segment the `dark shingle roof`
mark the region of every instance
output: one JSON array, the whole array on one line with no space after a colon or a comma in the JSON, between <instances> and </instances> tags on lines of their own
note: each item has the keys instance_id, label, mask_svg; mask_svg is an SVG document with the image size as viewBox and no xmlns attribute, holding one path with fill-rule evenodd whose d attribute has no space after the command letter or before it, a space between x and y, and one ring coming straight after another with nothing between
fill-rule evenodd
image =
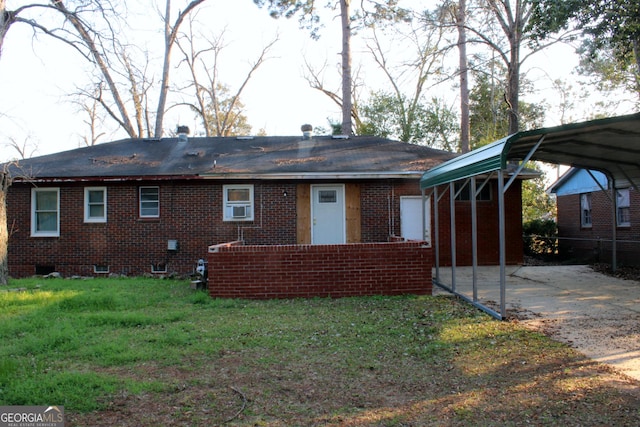
<instances>
[{"instance_id":1,"label":"dark shingle roof","mask_svg":"<svg viewBox=\"0 0 640 427\"><path fill-rule=\"evenodd\" d=\"M342 173L346 174L423 172L457 155L427 147L374 137L354 137L347 139L340 139L329 136L315 136L306 140L300 137L253 137L189 138L185 141L178 138L146 139L128 139L86 147L20 161L19 170L14 172L14 176L25 175L38 179L73 179L118 177L209 176L301 174L319 174Z\"/></svg>"}]
</instances>

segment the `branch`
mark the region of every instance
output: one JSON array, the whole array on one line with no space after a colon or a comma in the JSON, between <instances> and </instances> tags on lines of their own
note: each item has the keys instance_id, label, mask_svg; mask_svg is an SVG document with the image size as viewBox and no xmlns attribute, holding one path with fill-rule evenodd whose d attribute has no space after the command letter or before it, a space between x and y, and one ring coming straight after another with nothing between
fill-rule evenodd
<instances>
[{"instance_id":1,"label":"branch","mask_svg":"<svg viewBox=\"0 0 640 427\"><path fill-rule=\"evenodd\" d=\"M226 129L228 119L233 111L236 104L240 96L254 73L262 64L262 63L268 59L266 56L269 51L279 40L279 38L277 35L274 39L264 47L258 58L253 65L247 74L244 80L233 97L225 115L223 122L223 129Z\"/></svg>"},{"instance_id":2,"label":"branch","mask_svg":"<svg viewBox=\"0 0 640 427\"><path fill-rule=\"evenodd\" d=\"M167 97L167 93L169 89L169 70L171 53L172 47L176 40L180 26L187 15L199 5L206 0L195 0L191 1L185 10L179 13L178 17L174 23L173 27L169 27L168 21L169 19L169 8L170 2L167 0L167 7L165 19L165 50L161 86L156 115L154 135L158 137L162 136L162 132L164 113Z\"/></svg>"},{"instance_id":3,"label":"branch","mask_svg":"<svg viewBox=\"0 0 640 427\"><path fill-rule=\"evenodd\" d=\"M89 30L79 18L76 14L69 11L64 4L62 0L53 0L54 7L62 13L68 21L72 24L87 47L102 73L108 85L121 116L116 120L131 137L137 137L136 132L131 122L124 103L121 97L114 81L111 75L110 70L104 58L98 50L94 41L90 35ZM113 112L109 111L110 115L115 118Z\"/></svg>"},{"instance_id":4,"label":"branch","mask_svg":"<svg viewBox=\"0 0 640 427\"><path fill-rule=\"evenodd\" d=\"M89 55L88 55L75 43L55 33L54 30L51 30L32 19L26 19L18 17L15 17L14 22L19 23L17 22L26 24L30 26L35 30L40 30L45 34L70 46L81 54L83 57L91 62L94 62Z\"/></svg>"},{"instance_id":5,"label":"branch","mask_svg":"<svg viewBox=\"0 0 640 427\"><path fill-rule=\"evenodd\" d=\"M246 407L247 403L247 400L246 395L234 387L229 387L242 398L243 404L242 402L242 407L237 411L235 415L225 421L225 423L228 423L239 417Z\"/></svg>"},{"instance_id":6,"label":"branch","mask_svg":"<svg viewBox=\"0 0 640 427\"><path fill-rule=\"evenodd\" d=\"M326 95L342 109L342 101L341 97L337 94L329 90L324 88L324 85L318 74L312 67L305 58L305 66L309 73L305 77L310 87L319 91ZM326 67L326 62L325 64L322 68Z\"/></svg>"}]
</instances>

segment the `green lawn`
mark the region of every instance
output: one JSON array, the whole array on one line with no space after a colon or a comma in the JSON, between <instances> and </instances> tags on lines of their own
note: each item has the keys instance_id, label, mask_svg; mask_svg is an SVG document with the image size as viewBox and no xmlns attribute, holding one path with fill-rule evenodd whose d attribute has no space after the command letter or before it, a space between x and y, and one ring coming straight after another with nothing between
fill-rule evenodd
<instances>
[{"instance_id":1,"label":"green lawn","mask_svg":"<svg viewBox=\"0 0 640 427\"><path fill-rule=\"evenodd\" d=\"M187 282L139 278L74 280L54 279L13 280L9 287L23 290L0 291L0 405L64 405L68 425L106 426L211 425L262 426L320 425L373 426L474 425L640 425L640 400L637 383L622 377L538 333L525 330L515 322L500 322L451 297L388 297L263 301L213 300L204 292L191 290Z\"/></svg>"}]
</instances>

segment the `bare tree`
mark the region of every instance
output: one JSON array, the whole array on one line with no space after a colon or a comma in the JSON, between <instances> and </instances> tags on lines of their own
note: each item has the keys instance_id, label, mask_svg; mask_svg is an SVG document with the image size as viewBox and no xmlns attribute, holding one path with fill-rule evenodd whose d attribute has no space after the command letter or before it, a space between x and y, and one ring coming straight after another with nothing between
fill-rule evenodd
<instances>
[{"instance_id":1,"label":"bare tree","mask_svg":"<svg viewBox=\"0 0 640 427\"><path fill-rule=\"evenodd\" d=\"M195 96L195 103L182 103L187 105L200 117L207 136L227 136L249 132L250 128L245 117L242 113L242 106L240 98L250 80L261 65L269 59L268 54L271 49L278 41L277 36L262 49L256 60L251 63L249 69L237 90L233 94L227 85L221 82L218 67L221 53L226 46L224 42L224 31L211 39L195 34L193 30L193 20L189 26L189 31L181 36L175 43L183 55L183 62L187 65L191 78L190 88L192 88ZM206 46L202 48L196 47L197 41L202 39L206 40Z\"/></svg>"},{"instance_id":2,"label":"bare tree","mask_svg":"<svg viewBox=\"0 0 640 427\"><path fill-rule=\"evenodd\" d=\"M133 83L131 63L125 53L120 53L130 83L134 102L135 118L138 126L134 127L133 121L127 110L126 105L115 82L113 73L108 65L108 60L105 49L99 49L98 45L86 25L73 14L68 11L62 1L54 1L55 7L62 11L74 27L85 44L99 68L112 97L118 113L113 110L109 113L132 138L141 137L143 132L142 123L146 121L142 113L140 93ZM164 116L168 93L171 62L171 52L177 38L180 26L187 15L206 0L192 0L183 11L179 13L175 22L171 25L171 0L166 0L165 13L163 17L164 31L164 51L162 73L158 103L155 113L155 127L152 133L150 126L146 126L148 135L152 137L162 137ZM115 37L109 41L114 43Z\"/></svg>"},{"instance_id":3,"label":"bare tree","mask_svg":"<svg viewBox=\"0 0 640 427\"><path fill-rule=\"evenodd\" d=\"M392 64L388 58L388 52L382 45L381 40L375 27L372 27L372 37L367 45L376 63L384 73L395 98L395 104L399 108L401 135L397 136L403 141L410 141L413 130L419 115L425 93L428 89L441 83L448 78L444 71L443 60L448 48L442 46L444 31L443 26L433 25L423 26L420 31L411 25L409 31L404 34L399 32L401 39L395 39L391 42L394 46L401 45L414 52L410 59L398 65ZM411 86L410 92L406 90L406 86Z\"/></svg>"},{"instance_id":4,"label":"bare tree","mask_svg":"<svg viewBox=\"0 0 640 427\"><path fill-rule=\"evenodd\" d=\"M32 157L38 147L34 144L31 144L30 138L26 137L20 142L13 137L9 137L7 145L12 148L16 150L19 155L19 159L26 159Z\"/></svg>"},{"instance_id":5,"label":"bare tree","mask_svg":"<svg viewBox=\"0 0 640 427\"><path fill-rule=\"evenodd\" d=\"M74 10L69 9L63 0L52 0L47 4L33 4L11 11L3 10L4 0L0 0L0 15L4 16L4 21L0 21L0 35L5 34L11 24L18 22L29 24L36 30L54 37L71 45L96 66L99 71L101 78L98 84L100 88L98 100L120 127L132 138L144 136L145 131L148 136L160 137L163 131L162 127L170 82L171 52L183 20L205 0L191 0L188 4L178 15L175 21L171 24L171 0L166 0L166 9L162 17L164 26L164 50L162 74L157 106L153 113L155 117L153 126L149 108L143 109L142 104L149 101L141 96L149 86L150 79L142 78L142 87L137 87L138 79L134 79L134 67L127 53L130 48L120 43L121 36L114 27L119 15L107 0L79 3ZM62 25L55 28L46 28L33 19L24 18L20 15L33 8L46 8L58 12L72 27L74 32ZM85 14L102 18L104 30L99 31L84 18ZM123 77L129 83L124 90L131 94L131 103L126 99L118 82ZM130 104L133 104L134 114L129 113ZM105 99L107 92L110 100Z\"/></svg>"},{"instance_id":6,"label":"bare tree","mask_svg":"<svg viewBox=\"0 0 640 427\"><path fill-rule=\"evenodd\" d=\"M573 32L568 31L547 40L545 44L526 43L532 40L532 34L527 32L533 11L533 3L529 0L480 0L480 8L475 10L474 17L474 22L465 24L465 28L474 35L474 39L467 42L472 43L481 43L490 47L501 59L507 69L506 85L504 89L503 98L508 108L508 134L518 133L520 127L519 104L521 69L523 62L536 53L551 45L568 39ZM525 44L531 48L523 56L521 51ZM491 30L497 27L501 31L497 33Z\"/></svg>"},{"instance_id":7,"label":"bare tree","mask_svg":"<svg viewBox=\"0 0 640 427\"><path fill-rule=\"evenodd\" d=\"M97 87L90 93L83 92L79 94L78 100L74 101L78 106L80 112L85 114L83 121L87 126L89 134L81 136L85 146L92 146L97 144L99 139L107 133L98 130L103 120L100 114L100 105L99 101L100 95L100 88Z\"/></svg>"},{"instance_id":8,"label":"bare tree","mask_svg":"<svg viewBox=\"0 0 640 427\"><path fill-rule=\"evenodd\" d=\"M40 31L54 37L71 44L73 43L57 32L46 27L36 20L29 16L29 12L38 9L45 9L53 7L47 2L38 2L34 0L32 3L20 6L13 10L7 9L6 0L0 0L0 57L5 40L9 30L16 24L24 24L33 28L34 32Z\"/></svg>"},{"instance_id":9,"label":"bare tree","mask_svg":"<svg viewBox=\"0 0 640 427\"><path fill-rule=\"evenodd\" d=\"M304 77L311 88L319 91L328 97L339 107L342 112L343 108L343 96L339 87L337 90L327 87L323 77L328 66L326 62L318 69L314 68L305 58L305 70ZM362 128L362 122L359 116L358 107L358 90L360 78L358 77L360 69L355 70L355 74L352 69L351 86L351 99L353 99L351 107L351 118L354 129L357 131ZM332 125L342 134L342 122Z\"/></svg>"},{"instance_id":10,"label":"bare tree","mask_svg":"<svg viewBox=\"0 0 640 427\"><path fill-rule=\"evenodd\" d=\"M327 2L327 7L335 9L337 3L340 12L341 26L341 76L342 86L340 103L342 116L341 133L351 136L354 132L352 118L353 105L351 37L354 29L352 19L352 0L337 0ZM315 0L253 0L260 7L267 5L270 15L275 18L283 16L289 18L300 12L300 23L311 30L311 35L314 39L319 37L319 17ZM365 16L365 24L379 20L395 21L406 17L407 11L397 7L397 0L382 0L378 1L370 0L366 2L364 0L360 2L361 8L356 15ZM365 10L365 4L373 8L369 11Z\"/></svg>"},{"instance_id":11,"label":"bare tree","mask_svg":"<svg viewBox=\"0 0 640 427\"><path fill-rule=\"evenodd\" d=\"M164 56L162 77L161 84L161 89L156 113L155 136L160 137L163 131L163 123L168 90L169 90L169 83L172 48L176 41L179 29L186 16L206 0L192 0L184 10L179 13L177 18L172 26L170 22L171 14L171 0L166 0L166 9L164 17Z\"/></svg>"},{"instance_id":12,"label":"bare tree","mask_svg":"<svg viewBox=\"0 0 640 427\"><path fill-rule=\"evenodd\" d=\"M0 0L0 57L2 53L3 42L10 27L13 23L15 19L15 13L6 9L6 0Z\"/></svg>"}]
</instances>

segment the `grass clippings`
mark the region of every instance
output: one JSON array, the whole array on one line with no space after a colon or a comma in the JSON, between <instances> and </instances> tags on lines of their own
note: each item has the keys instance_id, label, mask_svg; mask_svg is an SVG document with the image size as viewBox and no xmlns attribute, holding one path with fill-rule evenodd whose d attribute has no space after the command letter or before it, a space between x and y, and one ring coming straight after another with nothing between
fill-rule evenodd
<instances>
[{"instance_id":1,"label":"grass clippings","mask_svg":"<svg viewBox=\"0 0 640 427\"><path fill-rule=\"evenodd\" d=\"M528 331L514 322L500 322L451 297L389 297L256 301L212 299L204 292L191 290L186 282L143 279L45 280L15 280L19 292L0 292L0 405L64 405L67 426L147 426L170 425L201 426L309 426L624 425L640 425L640 395L637 382L621 376L539 333Z\"/></svg>"}]
</instances>

